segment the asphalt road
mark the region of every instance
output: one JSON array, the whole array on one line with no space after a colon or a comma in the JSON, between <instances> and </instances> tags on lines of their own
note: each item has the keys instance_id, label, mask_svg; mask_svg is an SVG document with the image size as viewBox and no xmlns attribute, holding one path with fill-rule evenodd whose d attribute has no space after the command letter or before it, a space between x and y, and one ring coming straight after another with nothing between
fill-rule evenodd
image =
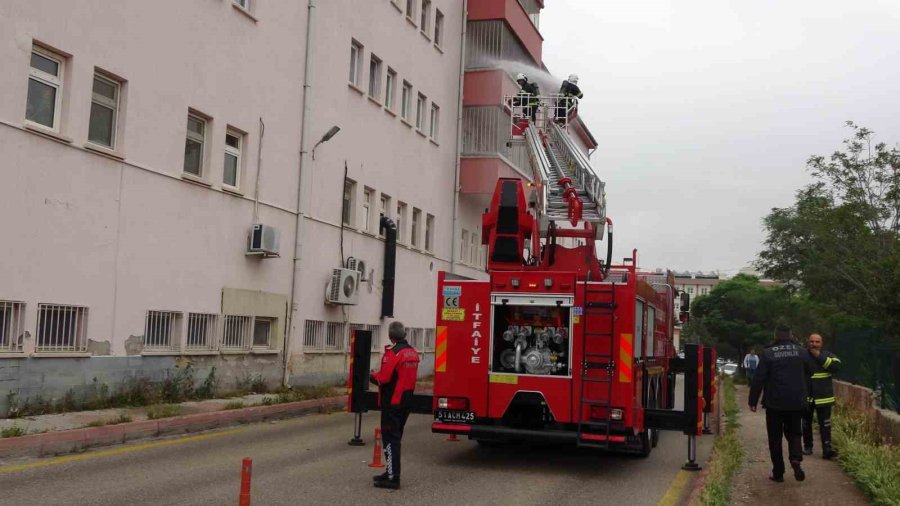
<instances>
[{"instance_id":1,"label":"asphalt road","mask_svg":"<svg viewBox=\"0 0 900 506\"><path fill-rule=\"evenodd\" d=\"M372 488L371 476L382 471L366 467L372 455L371 436L378 413L366 414L363 425L368 445L354 448L346 444L352 432L352 415L343 412L251 425L180 438L163 439L53 459L36 459L14 463L20 467L0 466L0 505L118 505L133 504L224 505L237 503L242 457L253 458L252 497L253 505L310 504L586 504L657 505L685 460L686 438L679 433L663 433L658 446L647 459L571 447L535 446L482 447L465 439L455 443L445 442L446 436L430 433L430 417L413 414L404 436L402 489L394 492ZM705 461L713 440L709 436L698 440L700 462ZM36 462L42 467L20 469Z\"/></svg>"}]
</instances>

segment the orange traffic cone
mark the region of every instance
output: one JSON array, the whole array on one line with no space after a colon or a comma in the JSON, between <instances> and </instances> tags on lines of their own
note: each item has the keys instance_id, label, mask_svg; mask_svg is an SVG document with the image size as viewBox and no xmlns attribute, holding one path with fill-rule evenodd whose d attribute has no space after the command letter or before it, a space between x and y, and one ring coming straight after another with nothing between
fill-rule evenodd
<instances>
[{"instance_id":1,"label":"orange traffic cone","mask_svg":"<svg viewBox=\"0 0 900 506\"><path fill-rule=\"evenodd\" d=\"M446 441L451 442L458 442L460 441L455 433L451 433L446 440Z\"/></svg>"},{"instance_id":2,"label":"orange traffic cone","mask_svg":"<svg viewBox=\"0 0 900 506\"><path fill-rule=\"evenodd\" d=\"M252 460L249 458L244 458L242 462L241 479L239 502L239 506L250 506L251 497L250 493L252 466Z\"/></svg>"},{"instance_id":3,"label":"orange traffic cone","mask_svg":"<svg viewBox=\"0 0 900 506\"><path fill-rule=\"evenodd\" d=\"M375 428L373 455L372 461L368 466L378 468L384 467L384 464L382 462L382 451L381 436L381 432L380 428Z\"/></svg>"}]
</instances>

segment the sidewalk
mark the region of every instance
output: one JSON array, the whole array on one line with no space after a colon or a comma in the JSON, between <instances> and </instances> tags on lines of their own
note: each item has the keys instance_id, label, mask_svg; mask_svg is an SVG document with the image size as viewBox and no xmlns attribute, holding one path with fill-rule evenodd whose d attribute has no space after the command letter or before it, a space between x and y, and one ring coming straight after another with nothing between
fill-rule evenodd
<instances>
[{"instance_id":1,"label":"sidewalk","mask_svg":"<svg viewBox=\"0 0 900 506\"><path fill-rule=\"evenodd\" d=\"M745 463L735 476L731 505L755 505L764 504L772 506L813 505L817 506L832 505L853 506L871 504L849 477L842 471L837 462L824 460L821 456L821 445L816 432L814 454L803 458L803 466L807 479L803 482L795 481L789 467L783 483L772 482L768 478L771 474L771 462L769 458L765 422L765 411L760 407L756 413L750 412L747 402L749 391L747 386L737 385L737 400L740 407L740 436L746 457ZM787 464L787 441L783 445Z\"/></svg>"}]
</instances>

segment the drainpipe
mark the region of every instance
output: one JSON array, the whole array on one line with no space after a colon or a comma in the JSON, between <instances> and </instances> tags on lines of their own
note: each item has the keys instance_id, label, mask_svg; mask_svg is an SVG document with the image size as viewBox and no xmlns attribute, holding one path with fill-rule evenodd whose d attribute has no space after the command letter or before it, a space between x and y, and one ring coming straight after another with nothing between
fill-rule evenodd
<instances>
[{"instance_id":1,"label":"drainpipe","mask_svg":"<svg viewBox=\"0 0 900 506\"><path fill-rule=\"evenodd\" d=\"M459 71L458 102L457 135L457 146L456 161L454 183L454 194L452 218L451 247L451 259L450 272L455 274L457 259L457 234L458 212L460 193L460 182L462 139L463 113L463 93L465 66L466 36L467 18L467 0L463 0L463 6L461 36L461 49Z\"/></svg>"},{"instance_id":2,"label":"drainpipe","mask_svg":"<svg viewBox=\"0 0 900 506\"><path fill-rule=\"evenodd\" d=\"M290 360L290 344L296 309L296 293L297 281L302 255L301 241L305 214L303 204L304 174L308 167L306 163L308 152L307 134L310 114L310 104L309 95L311 88L310 80L313 34L316 4L316 0L308 0L308 4L302 102L302 109L300 131L300 157L298 170L297 213L295 232L295 240L293 254L290 299L287 315L286 329L283 350L283 375L282 382L285 387L290 387L290 376L289 372Z\"/></svg>"}]
</instances>

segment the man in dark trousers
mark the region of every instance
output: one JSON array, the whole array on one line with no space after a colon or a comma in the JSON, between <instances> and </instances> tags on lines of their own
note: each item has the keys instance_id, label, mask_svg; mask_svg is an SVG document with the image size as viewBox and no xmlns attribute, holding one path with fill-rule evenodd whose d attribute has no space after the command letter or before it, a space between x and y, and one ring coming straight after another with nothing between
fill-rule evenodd
<instances>
[{"instance_id":1,"label":"man in dark trousers","mask_svg":"<svg viewBox=\"0 0 900 506\"><path fill-rule=\"evenodd\" d=\"M557 122L563 122L568 114L570 104L574 111L577 105L577 100L583 98L583 94L578 86L579 77L575 74L571 74L567 79L562 82L559 92L561 98L557 100L556 115Z\"/></svg>"},{"instance_id":2,"label":"man in dark trousers","mask_svg":"<svg viewBox=\"0 0 900 506\"><path fill-rule=\"evenodd\" d=\"M812 426L813 416L817 416L824 458L831 459L835 454L831 444L831 410L835 401L832 382L832 374L838 371L841 365L840 359L828 350L823 349L823 340L820 334L811 334L808 339L807 348L814 362L812 374L809 381L809 405L803 416L803 453L811 456L813 447L813 435Z\"/></svg>"},{"instance_id":3,"label":"man in dark trousers","mask_svg":"<svg viewBox=\"0 0 900 506\"><path fill-rule=\"evenodd\" d=\"M518 73L516 77L516 82L520 87L520 91L513 101L513 105L522 107L523 114L534 122L536 118L537 109L539 105L539 99L540 91L537 83L531 82L524 73Z\"/></svg>"},{"instance_id":4,"label":"man in dark trousers","mask_svg":"<svg viewBox=\"0 0 900 506\"><path fill-rule=\"evenodd\" d=\"M751 410L755 413L761 392L763 395L763 406L766 410L766 421L770 456L773 466L771 480L782 483L785 470L781 440L784 436L788 442L789 459L796 481L802 481L806 478L801 466L803 456L801 444L801 419L807 404L807 379L811 374L811 360L808 351L792 340L790 328L785 325L779 325L775 332L775 343L763 351L750 391L749 404Z\"/></svg>"},{"instance_id":5,"label":"man in dark trousers","mask_svg":"<svg viewBox=\"0 0 900 506\"><path fill-rule=\"evenodd\" d=\"M388 333L392 345L385 348L380 371L370 373L370 381L379 386L379 403L381 410L381 428L386 464L386 472L374 477L374 486L379 488L398 489L400 485L401 441L404 427L409 415L417 377L417 368L420 360L417 352L406 340L406 329L400 321L394 321L389 326Z\"/></svg>"}]
</instances>

